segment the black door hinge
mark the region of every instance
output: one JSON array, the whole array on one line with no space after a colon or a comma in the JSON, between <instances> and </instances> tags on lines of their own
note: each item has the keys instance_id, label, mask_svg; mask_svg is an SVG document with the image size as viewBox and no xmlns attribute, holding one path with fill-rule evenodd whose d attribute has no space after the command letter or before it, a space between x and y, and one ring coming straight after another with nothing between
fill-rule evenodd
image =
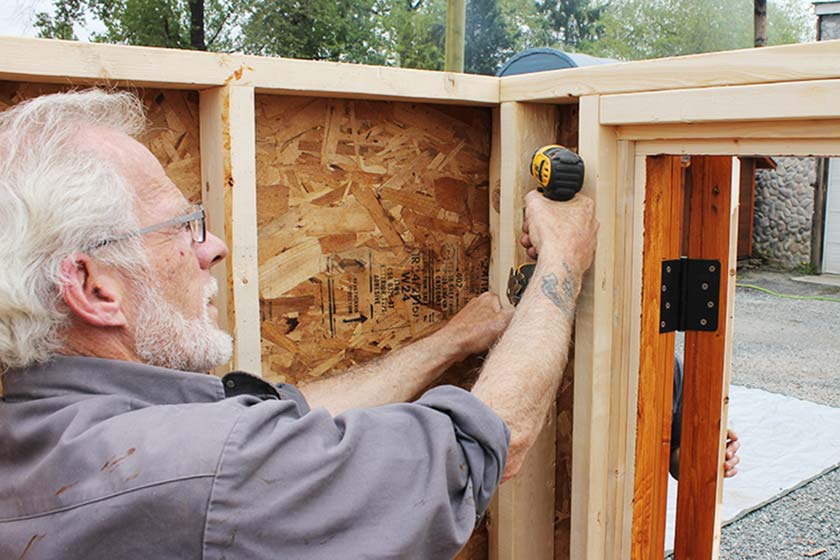
<instances>
[{"instance_id":1,"label":"black door hinge","mask_svg":"<svg viewBox=\"0 0 840 560\"><path fill-rule=\"evenodd\" d=\"M718 326L720 294L720 260L704 260L682 257L677 260L662 261L660 320L660 333L676 331L716 331Z\"/></svg>"}]
</instances>

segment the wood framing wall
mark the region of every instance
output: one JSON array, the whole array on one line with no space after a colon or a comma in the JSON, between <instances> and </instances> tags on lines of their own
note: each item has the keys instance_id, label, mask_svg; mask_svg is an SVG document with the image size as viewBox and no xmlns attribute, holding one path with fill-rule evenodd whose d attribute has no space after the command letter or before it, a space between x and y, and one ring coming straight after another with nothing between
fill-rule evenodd
<instances>
[{"instance_id":1,"label":"wood framing wall","mask_svg":"<svg viewBox=\"0 0 840 560\"><path fill-rule=\"evenodd\" d=\"M602 560L659 557L660 495L666 385L652 378L667 359L669 342L644 333L654 324L647 295L655 285L652 210L673 204L676 192L649 188L646 175L668 174L649 166L661 155L840 155L840 114L834 101L840 91L840 41L770 48L498 78L254 57L24 39L1 38L0 111L27 98L80 85L126 87L142 96L152 122L143 139L188 199L205 202L211 229L227 241L232 251L225 267L216 267L222 321L236 336L236 351L230 366L264 374L268 379L301 382L374 357L433 330L486 286L503 293L509 268L525 259L516 246L524 192L532 186L525 164L534 147L556 141L579 150L588 167L583 192L594 199L601 226L594 266L586 277L578 305L573 366L566 373L556 405L522 475L500 488L494 509L460 556L471 560L541 558ZM721 329L714 345L716 384L686 397L712 421L690 426L687 480L677 557L715 557L721 484L717 475L712 493L703 484L720 464L731 334ZM465 363L446 380L468 380L478 365ZM734 226L716 241L716 253L733 248ZM703 537L690 536L687 528L702 527Z\"/></svg>"}]
</instances>

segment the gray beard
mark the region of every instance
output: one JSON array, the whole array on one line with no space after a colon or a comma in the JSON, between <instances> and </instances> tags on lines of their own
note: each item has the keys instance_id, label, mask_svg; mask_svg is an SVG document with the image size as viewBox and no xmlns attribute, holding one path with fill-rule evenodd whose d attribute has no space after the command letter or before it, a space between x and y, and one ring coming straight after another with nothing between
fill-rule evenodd
<instances>
[{"instance_id":1,"label":"gray beard","mask_svg":"<svg viewBox=\"0 0 840 560\"><path fill-rule=\"evenodd\" d=\"M195 319L186 319L180 311L162 297L159 286L145 283L139 289L139 306L135 337L135 352L142 361L150 365L191 372L206 372L230 360L233 347L231 336L217 327L209 316L207 305L210 299L216 294L217 286L215 278L205 291L202 317Z\"/></svg>"}]
</instances>

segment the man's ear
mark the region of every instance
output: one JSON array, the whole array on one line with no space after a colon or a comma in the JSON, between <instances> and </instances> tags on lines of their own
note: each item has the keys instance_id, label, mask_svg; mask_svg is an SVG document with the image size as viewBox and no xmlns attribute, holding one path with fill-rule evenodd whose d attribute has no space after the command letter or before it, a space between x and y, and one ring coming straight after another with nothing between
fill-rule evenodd
<instances>
[{"instance_id":1,"label":"man's ear","mask_svg":"<svg viewBox=\"0 0 840 560\"><path fill-rule=\"evenodd\" d=\"M60 264L63 300L78 319L88 324L99 327L124 327L127 323L122 307L124 293L123 284L119 278L112 270L93 261L87 254L75 253L64 258Z\"/></svg>"}]
</instances>

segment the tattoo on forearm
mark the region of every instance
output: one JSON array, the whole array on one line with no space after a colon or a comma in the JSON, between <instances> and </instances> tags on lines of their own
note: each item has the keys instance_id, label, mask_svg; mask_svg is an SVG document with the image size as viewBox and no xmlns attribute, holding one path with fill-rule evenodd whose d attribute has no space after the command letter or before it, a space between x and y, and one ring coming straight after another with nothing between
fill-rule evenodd
<instances>
[{"instance_id":1,"label":"tattoo on forearm","mask_svg":"<svg viewBox=\"0 0 840 560\"><path fill-rule=\"evenodd\" d=\"M568 265L564 261L563 266L566 273L561 286L558 277L553 273L542 276L541 281L541 290L555 306L563 311L569 316L573 316L574 309L575 295L574 274Z\"/></svg>"}]
</instances>

